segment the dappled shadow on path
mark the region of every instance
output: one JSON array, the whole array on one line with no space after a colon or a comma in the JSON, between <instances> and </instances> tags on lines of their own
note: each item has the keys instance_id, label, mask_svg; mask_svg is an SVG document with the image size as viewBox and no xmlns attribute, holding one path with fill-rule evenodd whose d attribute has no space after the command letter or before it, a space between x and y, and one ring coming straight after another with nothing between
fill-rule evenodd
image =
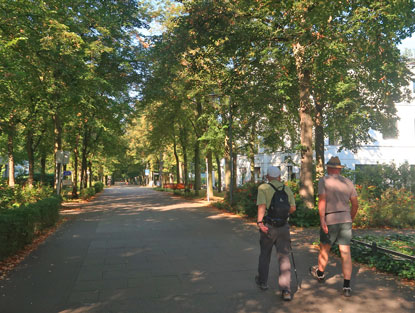
<instances>
[{"instance_id":1,"label":"dappled shadow on path","mask_svg":"<svg viewBox=\"0 0 415 313\"><path fill-rule=\"evenodd\" d=\"M149 189L129 187L117 187L108 189L93 201L82 207L84 213L79 219L96 227L94 236L79 234L79 240L90 241L87 255L75 284L74 292L61 312L69 313L88 312L235 312L245 313L264 312L378 312L383 310L395 312L414 312L414 290L401 284L393 278L355 265L352 280L353 298L344 298L341 294L342 281L340 260L332 256L327 268L328 278L325 284L319 284L308 275L308 267L317 263L317 251L312 244L318 237L318 229L292 228L292 242L297 272L302 289L297 288L294 272L292 278L293 301L288 303L280 300L276 282L277 271L275 254L273 258L270 273L269 290L265 292L259 291L254 282L259 250L259 237L256 226L245 221L239 217L208 207L203 203L188 201Z\"/></svg>"}]
</instances>

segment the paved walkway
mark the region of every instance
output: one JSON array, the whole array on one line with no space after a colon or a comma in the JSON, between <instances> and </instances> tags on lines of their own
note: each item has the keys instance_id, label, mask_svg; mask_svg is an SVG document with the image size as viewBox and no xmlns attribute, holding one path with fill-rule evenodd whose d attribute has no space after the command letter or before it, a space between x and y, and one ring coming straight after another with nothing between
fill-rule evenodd
<instances>
[{"instance_id":1,"label":"paved walkway","mask_svg":"<svg viewBox=\"0 0 415 313\"><path fill-rule=\"evenodd\" d=\"M207 312L212 313L297 312L415 312L415 290L400 284L393 277L355 267L352 281L353 295L350 299L340 295L342 282L340 261L333 258L328 268L329 278L325 284L319 284L308 275L307 268L316 262L317 251L310 246L310 241L317 238L317 229L307 236L304 231L293 229L293 245L298 274L303 288L295 291L293 302L282 302L276 287L276 259L274 254L270 277L270 290L261 292L254 283L259 250L257 230L255 226L246 223L241 219L194 202L186 201L151 189L128 186L114 186L105 190L93 201L82 207L84 212L65 224L0 283L0 313L54 313L107 312L122 313ZM293 290L297 283L293 274Z\"/></svg>"}]
</instances>

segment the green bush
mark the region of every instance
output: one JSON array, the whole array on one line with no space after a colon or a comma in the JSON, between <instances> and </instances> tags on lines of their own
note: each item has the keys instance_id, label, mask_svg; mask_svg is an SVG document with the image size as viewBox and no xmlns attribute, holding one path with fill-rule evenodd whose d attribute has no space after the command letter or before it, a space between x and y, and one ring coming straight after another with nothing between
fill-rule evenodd
<instances>
[{"instance_id":1,"label":"green bush","mask_svg":"<svg viewBox=\"0 0 415 313\"><path fill-rule=\"evenodd\" d=\"M357 187L358 193L363 194L363 195L359 197L359 205L360 207L354 222L356 226L369 227L383 227L385 226L401 228L406 227L415 227L415 197L411 192L405 189L398 189L390 188L384 191L379 198L375 198L366 195L371 191L365 191L365 188Z\"/></svg>"},{"instance_id":2,"label":"green bush","mask_svg":"<svg viewBox=\"0 0 415 313\"><path fill-rule=\"evenodd\" d=\"M19 185L15 185L15 188L10 188L4 181L0 181L0 209L8 209L12 207L18 207L30 203L34 203L38 201L53 196L53 189L49 186L45 186L41 184L35 184L32 188L26 187L22 187Z\"/></svg>"},{"instance_id":3,"label":"green bush","mask_svg":"<svg viewBox=\"0 0 415 313\"><path fill-rule=\"evenodd\" d=\"M369 187L371 195L378 198L388 189L392 188L399 189L405 188L415 193L415 166L411 165L407 162L406 162L398 167L394 164L361 165L356 167L355 176L355 180L356 184L363 186L364 189Z\"/></svg>"},{"instance_id":4,"label":"green bush","mask_svg":"<svg viewBox=\"0 0 415 313\"><path fill-rule=\"evenodd\" d=\"M233 202L232 211L236 213L250 217L255 217L257 214L257 206L256 204L258 187L261 183L246 183L235 190L233 194ZM227 195L227 199L229 199L229 195Z\"/></svg>"},{"instance_id":5,"label":"green bush","mask_svg":"<svg viewBox=\"0 0 415 313\"><path fill-rule=\"evenodd\" d=\"M15 201L14 190L13 188L10 188L5 180L0 180L0 210L3 209L11 207Z\"/></svg>"},{"instance_id":6,"label":"green bush","mask_svg":"<svg viewBox=\"0 0 415 313\"><path fill-rule=\"evenodd\" d=\"M317 208L309 209L305 207L306 206L300 204L299 206L298 204L296 211L292 214L290 216L289 220L289 224L301 227L306 227L319 226L320 224L319 212Z\"/></svg>"},{"instance_id":7,"label":"green bush","mask_svg":"<svg viewBox=\"0 0 415 313\"><path fill-rule=\"evenodd\" d=\"M104 184L101 182L95 182L93 186L95 190L95 193L101 192L104 188Z\"/></svg>"},{"instance_id":8,"label":"green bush","mask_svg":"<svg viewBox=\"0 0 415 313\"><path fill-rule=\"evenodd\" d=\"M25 208L22 207L9 210L3 210L0 214L0 260L2 260L19 250L32 241L35 231L35 217L32 210L28 210Z\"/></svg>"},{"instance_id":9,"label":"green bush","mask_svg":"<svg viewBox=\"0 0 415 313\"><path fill-rule=\"evenodd\" d=\"M36 232L43 229L54 225L58 220L61 201L61 197L51 197L53 198L44 199L34 203L8 209L0 210L0 260L2 260L19 250L32 241Z\"/></svg>"},{"instance_id":10,"label":"green bush","mask_svg":"<svg viewBox=\"0 0 415 313\"><path fill-rule=\"evenodd\" d=\"M90 187L88 188L83 188L80 193L81 198L85 200L90 198L96 194L95 188L94 187Z\"/></svg>"},{"instance_id":11,"label":"green bush","mask_svg":"<svg viewBox=\"0 0 415 313\"><path fill-rule=\"evenodd\" d=\"M213 206L221 210L231 211L231 207L229 205L226 201L219 201L212 203Z\"/></svg>"},{"instance_id":12,"label":"green bush","mask_svg":"<svg viewBox=\"0 0 415 313\"><path fill-rule=\"evenodd\" d=\"M52 172L52 174L47 174L43 175L39 173L35 173L34 176L34 183L36 184L40 184L51 187L53 188L55 181L55 176ZM27 183L28 177L28 175L18 175L20 176L16 177L15 183L20 185L23 186Z\"/></svg>"},{"instance_id":13,"label":"green bush","mask_svg":"<svg viewBox=\"0 0 415 313\"><path fill-rule=\"evenodd\" d=\"M37 226L36 230L42 230L49 227L55 225L59 218L59 212L60 206L62 199L56 196L50 198L44 199L32 204L26 206L32 210L33 210L33 214L37 217Z\"/></svg>"}]
</instances>

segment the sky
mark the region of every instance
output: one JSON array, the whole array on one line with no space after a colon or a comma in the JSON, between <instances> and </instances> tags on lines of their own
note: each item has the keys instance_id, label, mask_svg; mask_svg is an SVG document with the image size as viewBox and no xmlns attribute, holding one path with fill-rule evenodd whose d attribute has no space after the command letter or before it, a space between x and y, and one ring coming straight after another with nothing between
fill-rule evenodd
<instances>
[{"instance_id":1,"label":"sky","mask_svg":"<svg viewBox=\"0 0 415 313\"><path fill-rule=\"evenodd\" d=\"M402 51L406 48L411 49L415 49L415 33L411 35L413 36L402 41L402 44L398 46L401 50Z\"/></svg>"}]
</instances>

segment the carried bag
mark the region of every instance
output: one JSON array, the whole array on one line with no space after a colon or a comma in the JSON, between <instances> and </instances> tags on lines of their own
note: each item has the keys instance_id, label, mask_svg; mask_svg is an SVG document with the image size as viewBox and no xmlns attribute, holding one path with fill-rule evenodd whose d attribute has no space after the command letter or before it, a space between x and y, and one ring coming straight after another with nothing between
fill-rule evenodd
<instances>
[{"instance_id":1,"label":"carried bag","mask_svg":"<svg viewBox=\"0 0 415 313\"><path fill-rule=\"evenodd\" d=\"M282 189L278 189L270 183L269 184L275 191L272 198L271 203L264 218L264 221L277 227L284 226L287 222L289 214L290 206L288 195L285 191L285 186L282 187Z\"/></svg>"}]
</instances>

